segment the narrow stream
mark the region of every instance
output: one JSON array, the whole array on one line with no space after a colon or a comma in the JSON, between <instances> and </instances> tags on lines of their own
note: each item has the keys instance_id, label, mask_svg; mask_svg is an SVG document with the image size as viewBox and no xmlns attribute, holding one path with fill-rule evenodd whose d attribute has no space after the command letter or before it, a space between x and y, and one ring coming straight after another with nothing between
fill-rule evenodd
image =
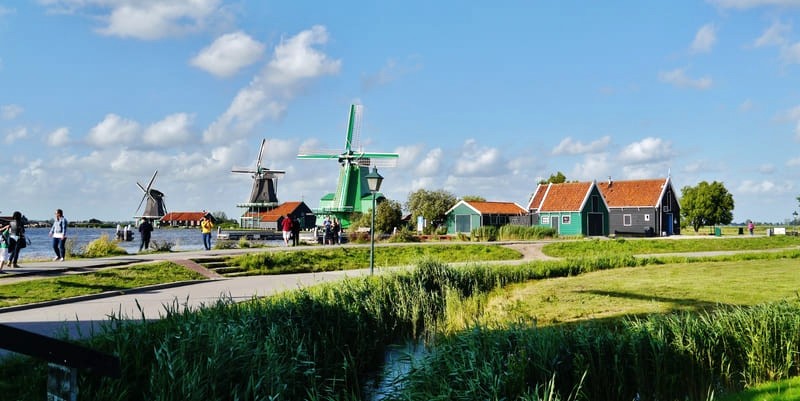
<instances>
[{"instance_id":1,"label":"narrow stream","mask_svg":"<svg viewBox=\"0 0 800 401\"><path fill-rule=\"evenodd\" d=\"M401 384L400 379L406 375L414 365L428 354L429 350L423 341L409 340L403 344L396 344L388 346L385 356L382 371L378 372L375 376L366 382L363 390L364 400L377 401L385 399L387 395L395 392L401 389Z\"/></svg>"}]
</instances>

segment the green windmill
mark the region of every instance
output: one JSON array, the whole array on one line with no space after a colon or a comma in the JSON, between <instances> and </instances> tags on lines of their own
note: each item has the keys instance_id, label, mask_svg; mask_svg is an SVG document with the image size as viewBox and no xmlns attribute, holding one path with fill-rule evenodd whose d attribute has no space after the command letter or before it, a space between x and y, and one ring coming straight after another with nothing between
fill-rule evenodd
<instances>
[{"instance_id":1,"label":"green windmill","mask_svg":"<svg viewBox=\"0 0 800 401\"><path fill-rule=\"evenodd\" d=\"M395 153L383 153L365 152L361 150L353 150L353 140L354 135L359 138L363 105L351 105L350 109L344 153L336 153L311 152L298 154L298 159L336 159L341 166L336 191L325 195L320 200L319 208L314 209L317 219L317 225L322 225L324 218L330 216L337 218L345 229L350 226L352 213L367 212L372 208L372 196L365 178L369 171L369 166L386 167L394 166L399 155ZM374 194L378 200L384 198L381 193Z\"/></svg>"}]
</instances>

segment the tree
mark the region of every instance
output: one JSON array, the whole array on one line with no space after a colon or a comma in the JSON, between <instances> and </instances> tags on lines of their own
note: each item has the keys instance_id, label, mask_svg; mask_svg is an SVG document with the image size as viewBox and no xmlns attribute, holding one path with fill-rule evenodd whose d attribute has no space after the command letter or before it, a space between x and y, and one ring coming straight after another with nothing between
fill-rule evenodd
<instances>
[{"instance_id":1,"label":"tree","mask_svg":"<svg viewBox=\"0 0 800 401\"><path fill-rule=\"evenodd\" d=\"M402 207L400 203L393 200L387 199L378 203L376 207L375 222L376 233L390 233L396 227L399 229L402 223ZM361 214L353 221L351 230L360 227L371 227L371 222L372 214L371 209Z\"/></svg>"},{"instance_id":2,"label":"tree","mask_svg":"<svg viewBox=\"0 0 800 401\"><path fill-rule=\"evenodd\" d=\"M461 199L468 202L476 201L479 202L486 202L486 199L483 197L475 195L466 195L461 198Z\"/></svg>"},{"instance_id":3,"label":"tree","mask_svg":"<svg viewBox=\"0 0 800 401\"><path fill-rule=\"evenodd\" d=\"M546 180L541 180L540 179L539 184L545 184L552 183L557 184L564 183L567 181L565 175L561 172L559 171L555 174L551 174L549 178Z\"/></svg>"},{"instance_id":4,"label":"tree","mask_svg":"<svg viewBox=\"0 0 800 401\"><path fill-rule=\"evenodd\" d=\"M715 181L711 183L704 181L694 187L686 186L682 188L681 213L685 222L693 227L695 232L699 231L699 227L723 224L729 224L733 219L734 200L732 196L721 182Z\"/></svg>"},{"instance_id":5,"label":"tree","mask_svg":"<svg viewBox=\"0 0 800 401\"><path fill-rule=\"evenodd\" d=\"M216 211L211 213L212 215L216 220L221 222L226 221L229 219L224 211Z\"/></svg>"},{"instance_id":6,"label":"tree","mask_svg":"<svg viewBox=\"0 0 800 401\"><path fill-rule=\"evenodd\" d=\"M444 223L445 219L445 212L451 208L457 201L457 198L451 193L445 190L428 191L424 189L420 189L415 192L410 193L405 206L412 216L412 221L416 221L417 217L421 216L427 221L426 232L429 232Z\"/></svg>"}]
</instances>

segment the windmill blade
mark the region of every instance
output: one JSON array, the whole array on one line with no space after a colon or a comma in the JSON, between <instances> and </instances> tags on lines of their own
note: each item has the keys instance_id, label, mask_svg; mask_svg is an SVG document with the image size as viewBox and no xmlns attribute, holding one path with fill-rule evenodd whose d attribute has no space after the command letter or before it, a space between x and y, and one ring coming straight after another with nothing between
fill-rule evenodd
<instances>
[{"instance_id":1,"label":"windmill blade","mask_svg":"<svg viewBox=\"0 0 800 401\"><path fill-rule=\"evenodd\" d=\"M145 190L145 192L149 194L149 191L155 179L158 172L158 170L155 170L155 171ZM140 185L139 185L140 187L142 186ZM138 181L137 184L138 186Z\"/></svg>"},{"instance_id":2,"label":"windmill blade","mask_svg":"<svg viewBox=\"0 0 800 401\"><path fill-rule=\"evenodd\" d=\"M353 138L354 134L358 134L360 130L362 110L363 106L354 104L351 106L348 121L348 126L346 136L345 153L349 153L352 149L353 142Z\"/></svg>"},{"instance_id":3,"label":"windmill blade","mask_svg":"<svg viewBox=\"0 0 800 401\"><path fill-rule=\"evenodd\" d=\"M326 154L316 153L314 154L298 154L297 157L299 159L337 159L343 156L336 154Z\"/></svg>"},{"instance_id":4,"label":"windmill blade","mask_svg":"<svg viewBox=\"0 0 800 401\"><path fill-rule=\"evenodd\" d=\"M138 213L142 206L145 200L149 194L146 192L145 192L136 210L135 214L139 214ZM140 185L137 181L137 184L140 188L145 189Z\"/></svg>"},{"instance_id":5,"label":"windmill blade","mask_svg":"<svg viewBox=\"0 0 800 401\"><path fill-rule=\"evenodd\" d=\"M262 158L264 150L266 144L266 140L265 137L262 141L259 152L256 165L256 170L260 170L261 168Z\"/></svg>"},{"instance_id":6,"label":"windmill blade","mask_svg":"<svg viewBox=\"0 0 800 401\"><path fill-rule=\"evenodd\" d=\"M231 171L231 172L238 173L249 173L253 174L257 173L257 171L249 168L239 167L233 167Z\"/></svg>"}]
</instances>

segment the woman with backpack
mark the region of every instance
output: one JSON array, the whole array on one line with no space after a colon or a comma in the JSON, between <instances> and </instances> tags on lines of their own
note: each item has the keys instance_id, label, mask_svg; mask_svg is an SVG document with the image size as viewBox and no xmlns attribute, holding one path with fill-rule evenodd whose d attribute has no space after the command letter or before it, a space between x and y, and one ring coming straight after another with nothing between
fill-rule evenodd
<instances>
[{"instance_id":1,"label":"woman with backpack","mask_svg":"<svg viewBox=\"0 0 800 401\"><path fill-rule=\"evenodd\" d=\"M9 229L10 230L9 235L9 265L14 268L19 268L18 262L20 251L27 246L25 235L25 224L27 220L19 211L15 211L12 216Z\"/></svg>"}]
</instances>

